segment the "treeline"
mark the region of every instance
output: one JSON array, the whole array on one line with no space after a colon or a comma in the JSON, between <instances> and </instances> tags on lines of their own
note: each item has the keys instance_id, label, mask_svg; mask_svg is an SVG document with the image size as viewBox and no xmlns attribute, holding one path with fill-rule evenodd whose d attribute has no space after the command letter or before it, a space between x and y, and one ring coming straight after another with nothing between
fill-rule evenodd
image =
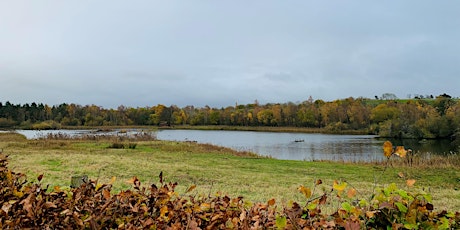
<instances>
[{"instance_id":1,"label":"treeline","mask_svg":"<svg viewBox=\"0 0 460 230\"><path fill-rule=\"evenodd\" d=\"M332 101L314 100L310 97L307 101L300 103L267 104L261 105L257 101L251 104L230 106L223 108L199 107L189 106L181 108L175 105L167 106L159 104L151 107L140 107L136 108L120 106L116 109L107 109L94 105L62 104L52 106L34 103L21 105L8 102L0 104L0 128L19 128L48 129L59 128L63 126L115 126L146 125L163 126L186 125L195 126L199 125L252 126L275 126L321 128L329 132L357 131L389 137L414 138L453 138L460 133L460 105L457 99L453 99L448 95L444 94L432 99L383 100L362 98L349 98Z\"/></svg>"}]
</instances>

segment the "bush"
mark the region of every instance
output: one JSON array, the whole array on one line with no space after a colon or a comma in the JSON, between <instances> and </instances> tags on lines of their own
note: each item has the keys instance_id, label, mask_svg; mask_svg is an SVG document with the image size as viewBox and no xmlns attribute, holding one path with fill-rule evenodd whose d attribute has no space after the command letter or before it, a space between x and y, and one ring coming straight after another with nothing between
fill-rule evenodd
<instances>
[{"instance_id":1,"label":"bush","mask_svg":"<svg viewBox=\"0 0 460 230\"><path fill-rule=\"evenodd\" d=\"M124 144L126 143L113 142L115 143L111 143L113 144L109 146L109 148L120 149L128 148L131 149L135 149L137 145L137 143L130 143Z\"/></svg>"},{"instance_id":2,"label":"bush","mask_svg":"<svg viewBox=\"0 0 460 230\"><path fill-rule=\"evenodd\" d=\"M137 143L128 143L128 148L131 149L135 149L137 145Z\"/></svg>"},{"instance_id":3,"label":"bush","mask_svg":"<svg viewBox=\"0 0 460 230\"><path fill-rule=\"evenodd\" d=\"M62 126L58 123L52 120L48 120L40 123L34 124L32 125L32 129L39 130L54 130L62 128L60 127Z\"/></svg>"},{"instance_id":4,"label":"bush","mask_svg":"<svg viewBox=\"0 0 460 230\"><path fill-rule=\"evenodd\" d=\"M116 142L112 143L109 147L110 148L119 149L123 149L125 148L125 144Z\"/></svg>"},{"instance_id":5,"label":"bush","mask_svg":"<svg viewBox=\"0 0 460 230\"><path fill-rule=\"evenodd\" d=\"M300 185L299 190L306 198L306 204L302 206L296 202L279 207L274 199L261 203L252 204L244 201L243 197L232 198L220 195L214 197L209 196L180 195L175 191L176 183L166 183L161 172L158 186L154 184L148 187L142 187L140 181L134 176L129 182L132 186L132 190L121 191L117 194L112 194L111 185L115 180L113 177L109 184L101 184L93 180L86 181L77 188L65 189L56 186L48 191L48 187L42 187L41 182L43 175L37 176L38 183L27 183L24 174L12 172L7 166L7 156L0 153L0 229L9 229L35 228L44 229L204 229L377 229L460 229L460 214L446 211L436 212L430 202L431 198L428 194L414 194L398 188L394 184L381 189L368 200L357 200L355 196L357 191L345 181L335 181L330 190L318 195L314 193L316 186L323 182L319 180L315 181L313 190ZM326 202L336 203L339 207L331 214L325 214L321 209ZM192 184L185 193L189 194L197 187Z\"/></svg>"},{"instance_id":6,"label":"bush","mask_svg":"<svg viewBox=\"0 0 460 230\"><path fill-rule=\"evenodd\" d=\"M12 126L16 125L16 121L15 121L11 119L4 118L0 118L0 126L1 128L5 128L14 127Z\"/></svg>"}]
</instances>

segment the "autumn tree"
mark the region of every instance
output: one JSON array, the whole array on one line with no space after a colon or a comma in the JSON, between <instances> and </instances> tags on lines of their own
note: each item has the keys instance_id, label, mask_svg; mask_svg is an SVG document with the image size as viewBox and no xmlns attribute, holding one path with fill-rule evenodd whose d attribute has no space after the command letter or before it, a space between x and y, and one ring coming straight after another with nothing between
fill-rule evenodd
<instances>
[{"instance_id":1,"label":"autumn tree","mask_svg":"<svg viewBox=\"0 0 460 230\"><path fill-rule=\"evenodd\" d=\"M369 127L370 123L370 111L369 107L365 105L363 99L358 99L356 100L350 97L350 101L347 107L347 115L349 123L350 128L353 129L364 129Z\"/></svg>"},{"instance_id":2,"label":"autumn tree","mask_svg":"<svg viewBox=\"0 0 460 230\"><path fill-rule=\"evenodd\" d=\"M270 126L276 124L276 120L274 118L273 111L270 109L264 109L257 113L257 118L260 123L265 126Z\"/></svg>"},{"instance_id":3,"label":"autumn tree","mask_svg":"<svg viewBox=\"0 0 460 230\"><path fill-rule=\"evenodd\" d=\"M215 109L211 109L211 110L209 114L209 124L212 125L220 125L221 116L220 111Z\"/></svg>"},{"instance_id":4,"label":"autumn tree","mask_svg":"<svg viewBox=\"0 0 460 230\"><path fill-rule=\"evenodd\" d=\"M449 108L454 104L454 102L451 97L452 96L445 94L444 94L437 96L433 105L437 110L441 116L444 116Z\"/></svg>"},{"instance_id":5,"label":"autumn tree","mask_svg":"<svg viewBox=\"0 0 460 230\"><path fill-rule=\"evenodd\" d=\"M319 113L320 113L316 106L312 102L306 101L301 104L298 109L296 113L296 123L295 121L296 126L307 127L319 127L321 121L319 117Z\"/></svg>"},{"instance_id":6,"label":"autumn tree","mask_svg":"<svg viewBox=\"0 0 460 230\"><path fill-rule=\"evenodd\" d=\"M371 110L371 120L376 123L384 122L384 121L396 119L399 115L399 109L393 104L395 103L383 103L385 104L380 104Z\"/></svg>"}]
</instances>

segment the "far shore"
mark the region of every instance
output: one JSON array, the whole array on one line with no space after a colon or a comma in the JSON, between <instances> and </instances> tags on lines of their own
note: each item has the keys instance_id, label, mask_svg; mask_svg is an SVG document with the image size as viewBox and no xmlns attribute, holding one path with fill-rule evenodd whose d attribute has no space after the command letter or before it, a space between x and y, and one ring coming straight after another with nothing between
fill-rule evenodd
<instances>
[{"instance_id":1,"label":"far shore","mask_svg":"<svg viewBox=\"0 0 460 230\"><path fill-rule=\"evenodd\" d=\"M335 131L324 128L295 127L291 127L285 126L281 127L275 126L235 126L213 125L202 126L180 125L174 125L172 126L62 126L56 130L62 129L67 130L88 130L109 131L117 129L132 129L155 130L214 130L237 131L243 131L266 132L284 132L307 133L314 133L333 134L356 135L373 135L367 130L337 130ZM5 131L12 130L16 130L21 129L30 130L30 129L19 127L14 127L10 128L6 128L0 129Z\"/></svg>"}]
</instances>

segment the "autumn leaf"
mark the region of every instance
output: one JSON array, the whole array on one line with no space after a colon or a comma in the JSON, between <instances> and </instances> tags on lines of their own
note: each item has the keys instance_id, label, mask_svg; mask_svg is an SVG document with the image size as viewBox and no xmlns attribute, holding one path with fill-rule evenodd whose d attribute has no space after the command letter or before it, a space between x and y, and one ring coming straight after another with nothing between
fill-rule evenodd
<instances>
[{"instance_id":1,"label":"autumn leaf","mask_svg":"<svg viewBox=\"0 0 460 230\"><path fill-rule=\"evenodd\" d=\"M410 187L411 187L415 184L416 180L414 179L409 179L407 180L406 181L406 185Z\"/></svg>"},{"instance_id":2,"label":"autumn leaf","mask_svg":"<svg viewBox=\"0 0 460 230\"><path fill-rule=\"evenodd\" d=\"M322 205L326 204L327 200L327 196L325 193L319 200L318 204Z\"/></svg>"},{"instance_id":3,"label":"autumn leaf","mask_svg":"<svg viewBox=\"0 0 460 230\"><path fill-rule=\"evenodd\" d=\"M47 202L44 204L44 208L46 209L53 208L57 208L56 204L55 204L51 202Z\"/></svg>"},{"instance_id":4,"label":"autumn leaf","mask_svg":"<svg viewBox=\"0 0 460 230\"><path fill-rule=\"evenodd\" d=\"M104 186L102 185L104 184L98 183L97 183L95 187L96 192L97 191Z\"/></svg>"},{"instance_id":5,"label":"autumn leaf","mask_svg":"<svg viewBox=\"0 0 460 230\"><path fill-rule=\"evenodd\" d=\"M106 189L102 191L103 197L108 200L109 199L111 198L110 191Z\"/></svg>"},{"instance_id":6,"label":"autumn leaf","mask_svg":"<svg viewBox=\"0 0 460 230\"><path fill-rule=\"evenodd\" d=\"M11 170L8 170L6 174L7 181L12 181L13 178Z\"/></svg>"},{"instance_id":7,"label":"autumn leaf","mask_svg":"<svg viewBox=\"0 0 460 230\"><path fill-rule=\"evenodd\" d=\"M42 180L43 176L43 174L40 174L37 178L38 181L40 182Z\"/></svg>"},{"instance_id":8,"label":"autumn leaf","mask_svg":"<svg viewBox=\"0 0 460 230\"><path fill-rule=\"evenodd\" d=\"M133 184L135 179L137 178L133 177L132 178L126 181L126 183Z\"/></svg>"},{"instance_id":9,"label":"autumn leaf","mask_svg":"<svg viewBox=\"0 0 460 230\"><path fill-rule=\"evenodd\" d=\"M159 179L161 184L163 184L163 172L161 171L159 175Z\"/></svg>"},{"instance_id":10,"label":"autumn leaf","mask_svg":"<svg viewBox=\"0 0 460 230\"><path fill-rule=\"evenodd\" d=\"M186 191L186 193L193 191L196 187L196 185L191 185Z\"/></svg>"},{"instance_id":11,"label":"autumn leaf","mask_svg":"<svg viewBox=\"0 0 460 230\"><path fill-rule=\"evenodd\" d=\"M164 207L161 207L160 211L160 215L161 217L165 217L165 215L168 211L168 207L166 206L162 206Z\"/></svg>"},{"instance_id":12,"label":"autumn leaf","mask_svg":"<svg viewBox=\"0 0 460 230\"><path fill-rule=\"evenodd\" d=\"M62 191L60 187L61 186L54 186L53 189L55 192L61 192Z\"/></svg>"},{"instance_id":13,"label":"autumn leaf","mask_svg":"<svg viewBox=\"0 0 460 230\"><path fill-rule=\"evenodd\" d=\"M404 178L405 176L403 172L399 172L398 175L400 178Z\"/></svg>"},{"instance_id":14,"label":"autumn leaf","mask_svg":"<svg viewBox=\"0 0 460 230\"><path fill-rule=\"evenodd\" d=\"M143 223L143 224L145 227L150 226L155 224L152 218L149 218L148 220Z\"/></svg>"},{"instance_id":15,"label":"autumn leaf","mask_svg":"<svg viewBox=\"0 0 460 230\"><path fill-rule=\"evenodd\" d=\"M347 183L345 182L343 182L339 184L337 180L335 180L333 184L333 189L338 191L342 191L347 187Z\"/></svg>"},{"instance_id":16,"label":"autumn leaf","mask_svg":"<svg viewBox=\"0 0 460 230\"><path fill-rule=\"evenodd\" d=\"M348 190L347 194L348 198L352 198L356 195L357 191L353 188L352 188Z\"/></svg>"},{"instance_id":17,"label":"autumn leaf","mask_svg":"<svg viewBox=\"0 0 460 230\"><path fill-rule=\"evenodd\" d=\"M368 211L365 213L368 218L373 218L377 212L378 211Z\"/></svg>"},{"instance_id":18,"label":"autumn leaf","mask_svg":"<svg viewBox=\"0 0 460 230\"><path fill-rule=\"evenodd\" d=\"M15 189L14 188L13 194L15 197L22 198L24 195L24 193L20 191L18 191Z\"/></svg>"},{"instance_id":19,"label":"autumn leaf","mask_svg":"<svg viewBox=\"0 0 460 230\"><path fill-rule=\"evenodd\" d=\"M2 206L1 210L3 210L7 215L9 211L9 210L12 206L12 204L5 202Z\"/></svg>"},{"instance_id":20,"label":"autumn leaf","mask_svg":"<svg viewBox=\"0 0 460 230\"><path fill-rule=\"evenodd\" d=\"M108 184L113 184L116 180L116 176L113 176Z\"/></svg>"},{"instance_id":21,"label":"autumn leaf","mask_svg":"<svg viewBox=\"0 0 460 230\"><path fill-rule=\"evenodd\" d=\"M275 205L276 201L274 198L272 199L271 199L268 201L268 205L271 206Z\"/></svg>"},{"instance_id":22,"label":"autumn leaf","mask_svg":"<svg viewBox=\"0 0 460 230\"><path fill-rule=\"evenodd\" d=\"M391 142L389 141L385 141L387 142L384 142L383 146L384 156L388 158L393 154L393 146Z\"/></svg>"},{"instance_id":23,"label":"autumn leaf","mask_svg":"<svg viewBox=\"0 0 460 230\"><path fill-rule=\"evenodd\" d=\"M308 188L303 186L302 184L298 189L307 199L311 197L312 196L312 192L311 189Z\"/></svg>"},{"instance_id":24,"label":"autumn leaf","mask_svg":"<svg viewBox=\"0 0 460 230\"><path fill-rule=\"evenodd\" d=\"M133 177L129 180L126 182L130 184L135 184L136 181L138 181L138 178L134 176L135 177Z\"/></svg>"},{"instance_id":25,"label":"autumn leaf","mask_svg":"<svg viewBox=\"0 0 460 230\"><path fill-rule=\"evenodd\" d=\"M318 179L315 184L315 185L319 185L323 183L321 179Z\"/></svg>"},{"instance_id":26,"label":"autumn leaf","mask_svg":"<svg viewBox=\"0 0 460 230\"><path fill-rule=\"evenodd\" d=\"M207 211L211 209L211 204L207 203L204 203L200 204L200 209L203 211Z\"/></svg>"},{"instance_id":27,"label":"autumn leaf","mask_svg":"<svg viewBox=\"0 0 460 230\"><path fill-rule=\"evenodd\" d=\"M403 158L405 158L407 153L407 150L405 150L404 146L397 146L394 153L400 157Z\"/></svg>"}]
</instances>

